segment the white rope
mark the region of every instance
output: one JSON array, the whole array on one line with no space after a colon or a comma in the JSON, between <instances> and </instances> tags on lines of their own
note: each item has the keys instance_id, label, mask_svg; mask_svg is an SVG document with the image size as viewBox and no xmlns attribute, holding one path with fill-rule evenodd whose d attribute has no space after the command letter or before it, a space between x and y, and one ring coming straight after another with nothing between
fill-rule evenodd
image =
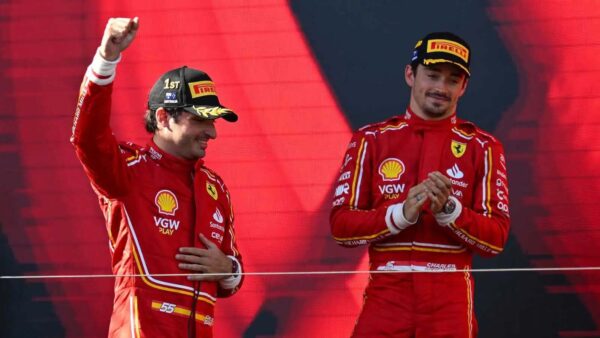
<instances>
[{"instance_id":1,"label":"white rope","mask_svg":"<svg viewBox=\"0 0 600 338\"><path fill-rule=\"evenodd\" d=\"M491 273L506 272L553 272L576 271L600 271L600 266L591 266L587 267L557 267L535 268L512 268L480 269L452 269L408 270L399 271L361 270L335 271L297 271L253 272L245 272L240 274L246 276L286 276L309 275L341 275L364 274L414 273L459 273L463 272L478 273L493 272ZM176 277L199 276L207 277L220 276L232 276L232 273L221 273L189 274L183 273L181 274L153 274L149 275L143 274L123 274L119 275L107 274L67 275L46 275L0 276L0 280L37 279L80 279L103 278L130 277Z\"/></svg>"}]
</instances>

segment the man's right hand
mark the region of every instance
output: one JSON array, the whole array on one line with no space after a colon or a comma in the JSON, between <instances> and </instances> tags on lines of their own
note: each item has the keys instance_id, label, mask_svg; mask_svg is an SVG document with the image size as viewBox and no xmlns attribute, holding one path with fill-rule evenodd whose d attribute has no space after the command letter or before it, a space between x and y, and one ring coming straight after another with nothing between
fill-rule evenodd
<instances>
[{"instance_id":1,"label":"man's right hand","mask_svg":"<svg viewBox=\"0 0 600 338\"><path fill-rule=\"evenodd\" d=\"M428 198L428 189L426 184L424 182L412 187L408 192L408 194L403 206L403 214L406 220L412 223L416 222L418 218L423 206Z\"/></svg>"},{"instance_id":2,"label":"man's right hand","mask_svg":"<svg viewBox=\"0 0 600 338\"><path fill-rule=\"evenodd\" d=\"M139 25L139 17L132 18L110 18L106 26L99 51L101 56L108 61L112 61L117 60L121 52L127 48L135 38Z\"/></svg>"}]
</instances>

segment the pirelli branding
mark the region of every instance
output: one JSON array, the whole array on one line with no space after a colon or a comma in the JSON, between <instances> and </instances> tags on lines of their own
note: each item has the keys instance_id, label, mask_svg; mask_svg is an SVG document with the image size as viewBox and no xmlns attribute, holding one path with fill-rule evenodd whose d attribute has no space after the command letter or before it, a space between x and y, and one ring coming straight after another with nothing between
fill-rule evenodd
<instances>
[{"instance_id":1,"label":"pirelli branding","mask_svg":"<svg viewBox=\"0 0 600 338\"><path fill-rule=\"evenodd\" d=\"M427 53L431 53L438 52L448 53L456 56L462 59L466 63L468 63L469 57L469 50L464 46L456 42L448 40L442 39L433 39L428 41L427 48Z\"/></svg>"},{"instance_id":2,"label":"pirelli branding","mask_svg":"<svg viewBox=\"0 0 600 338\"><path fill-rule=\"evenodd\" d=\"M216 93L216 89L214 83L211 81L199 81L195 82L192 82L188 84L191 94L192 98L196 98L211 95L217 95Z\"/></svg>"}]
</instances>

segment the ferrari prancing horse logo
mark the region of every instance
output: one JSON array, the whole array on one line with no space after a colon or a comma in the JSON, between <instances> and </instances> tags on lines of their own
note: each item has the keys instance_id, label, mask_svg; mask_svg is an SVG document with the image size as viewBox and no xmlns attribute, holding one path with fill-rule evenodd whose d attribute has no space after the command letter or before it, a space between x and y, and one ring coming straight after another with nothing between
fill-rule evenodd
<instances>
[{"instance_id":1,"label":"ferrari prancing horse logo","mask_svg":"<svg viewBox=\"0 0 600 338\"><path fill-rule=\"evenodd\" d=\"M208 182L206 182L206 189L208 194L215 200L219 199L218 198L218 193L216 189L215 185L212 184Z\"/></svg>"},{"instance_id":2,"label":"ferrari prancing horse logo","mask_svg":"<svg viewBox=\"0 0 600 338\"><path fill-rule=\"evenodd\" d=\"M452 140L451 145L451 150L453 154L456 158L459 158L463 156L467 148L467 144L466 143L462 143L454 140Z\"/></svg>"}]
</instances>

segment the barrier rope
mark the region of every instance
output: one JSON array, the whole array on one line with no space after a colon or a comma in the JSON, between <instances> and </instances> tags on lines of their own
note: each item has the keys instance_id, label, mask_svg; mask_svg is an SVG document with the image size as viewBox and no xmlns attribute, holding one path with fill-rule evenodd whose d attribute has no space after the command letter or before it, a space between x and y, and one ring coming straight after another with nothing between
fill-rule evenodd
<instances>
[{"instance_id":1,"label":"barrier rope","mask_svg":"<svg viewBox=\"0 0 600 338\"><path fill-rule=\"evenodd\" d=\"M454 269L396 270L357 270L335 271L285 271L263 272L245 272L238 274L245 276L285 276L308 275L341 275L364 274L379 274L402 273L460 273L464 272L477 273L517 272L551 272L584 271L600 271L600 266L590 266L586 267L556 267L534 268L506 268L474 269ZM129 277L176 277L199 276L209 277L218 276L232 276L232 273L210 273L196 274L183 273L179 274L123 274L119 275L109 274L93 274L71 275L26 275L20 276L0 275L0 280L47 279L81 279L104 278Z\"/></svg>"}]
</instances>

